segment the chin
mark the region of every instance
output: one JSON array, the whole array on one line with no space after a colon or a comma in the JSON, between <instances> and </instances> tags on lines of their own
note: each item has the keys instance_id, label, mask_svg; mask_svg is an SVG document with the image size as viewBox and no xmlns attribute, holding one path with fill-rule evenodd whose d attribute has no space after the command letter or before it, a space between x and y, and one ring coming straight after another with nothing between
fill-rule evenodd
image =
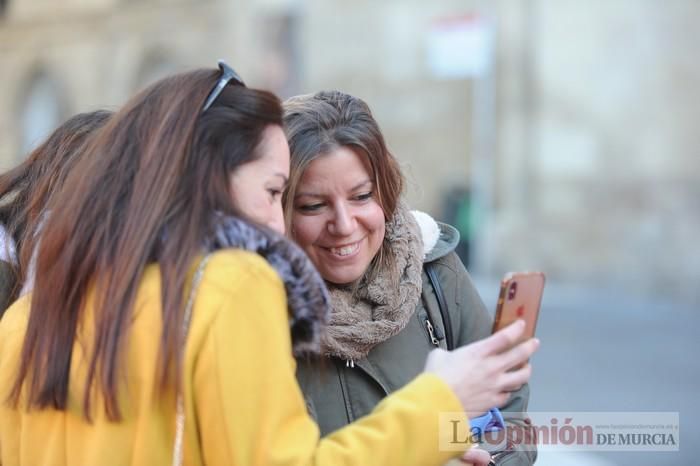
<instances>
[{"instance_id":1,"label":"chin","mask_svg":"<svg viewBox=\"0 0 700 466\"><path fill-rule=\"evenodd\" d=\"M329 274L328 278L323 277L329 282L341 286L350 284L355 282L362 277L363 273L337 273Z\"/></svg>"}]
</instances>

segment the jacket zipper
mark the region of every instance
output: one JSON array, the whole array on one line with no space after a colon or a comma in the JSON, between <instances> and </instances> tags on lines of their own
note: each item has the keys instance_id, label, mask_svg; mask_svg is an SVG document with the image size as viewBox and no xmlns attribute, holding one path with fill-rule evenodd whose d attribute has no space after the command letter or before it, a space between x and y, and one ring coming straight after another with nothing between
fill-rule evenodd
<instances>
[{"instance_id":1,"label":"jacket zipper","mask_svg":"<svg viewBox=\"0 0 700 466\"><path fill-rule=\"evenodd\" d=\"M507 450L505 451L497 452L491 456L491 461L488 465L494 464L492 465L496 466L496 462L509 457L517 453L517 451L515 450Z\"/></svg>"},{"instance_id":2,"label":"jacket zipper","mask_svg":"<svg viewBox=\"0 0 700 466\"><path fill-rule=\"evenodd\" d=\"M431 340L431 343L437 347L439 347L439 341L436 337L434 328L429 319L427 317L425 320L425 324Z\"/></svg>"},{"instance_id":3,"label":"jacket zipper","mask_svg":"<svg viewBox=\"0 0 700 466\"><path fill-rule=\"evenodd\" d=\"M440 341L445 340L445 335L440 327L433 324L431 319L431 315L428 309L427 304L424 298L424 308L418 312L419 323L421 320L424 326L427 331L429 340L435 347L440 347Z\"/></svg>"},{"instance_id":4,"label":"jacket zipper","mask_svg":"<svg viewBox=\"0 0 700 466\"><path fill-rule=\"evenodd\" d=\"M354 422L355 418L351 403L346 381L345 376L341 367L337 367L338 371L338 375L339 379L341 392L345 406L346 412L348 418L348 422L350 423Z\"/></svg>"},{"instance_id":5,"label":"jacket zipper","mask_svg":"<svg viewBox=\"0 0 700 466\"><path fill-rule=\"evenodd\" d=\"M355 421L356 417L354 412L350 395L348 388L348 384L345 378L344 370L342 370L342 366L337 366L342 397L344 402L347 416L350 423ZM390 392L386 386L366 369L359 364L357 364L357 368L369 377L372 381L376 383L384 393L386 397ZM354 358L346 361L346 368L355 368Z\"/></svg>"}]
</instances>

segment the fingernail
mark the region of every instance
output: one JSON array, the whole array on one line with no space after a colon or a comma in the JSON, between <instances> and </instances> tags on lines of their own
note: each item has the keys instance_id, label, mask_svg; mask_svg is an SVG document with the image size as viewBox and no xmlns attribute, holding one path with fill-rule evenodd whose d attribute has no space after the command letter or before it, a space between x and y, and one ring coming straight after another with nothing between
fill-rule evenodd
<instances>
[{"instance_id":1,"label":"fingernail","mask_svg":"<svg viewBox=\"0 0 700 466\"><path fill-rule=\"evenodd\" d=\"M534 338L534 340L536 347L539 347L540 345L540 340L538 338Z\"/></svg>"}]
</instances>

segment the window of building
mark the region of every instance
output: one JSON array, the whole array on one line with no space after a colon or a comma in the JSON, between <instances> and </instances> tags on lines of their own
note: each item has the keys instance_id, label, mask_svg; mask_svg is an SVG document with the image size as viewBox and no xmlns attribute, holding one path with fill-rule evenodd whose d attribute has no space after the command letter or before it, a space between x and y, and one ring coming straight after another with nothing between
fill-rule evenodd
<instances>
[{"instance_id":1,"label":"window of building","mask_svg":"<svg viewBox=\"0 0 700 466\"><path fill-rule=\"evenodd\" d=\"M260 41L262 49L258 72L263 82L263 87L271 89L283 98L289 97L298 93L301 72L300 65L300 49L298 43L298 37L300 32L298 15L292 10L288 11L284 10L265 14L259 18L260 26Z\"/></svg>"}]
</instances>

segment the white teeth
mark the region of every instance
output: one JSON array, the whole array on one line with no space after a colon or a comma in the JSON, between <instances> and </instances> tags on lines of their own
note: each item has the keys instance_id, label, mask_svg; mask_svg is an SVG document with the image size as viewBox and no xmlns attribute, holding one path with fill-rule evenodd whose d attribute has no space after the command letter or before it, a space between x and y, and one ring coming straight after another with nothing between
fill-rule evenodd
<instances>
[{"instance_id":1,"label":"white teeth","mask_svg":"<svg viewBox=\"0 0 700 466\"><path fill-rule=\"evenodd\" d=\"M346 256L351 254L355 252L359 247L359 242L352 245L344 246L340 248L330 248L330 250L333 254L341 256Z\"/></svg>"}]
</instances>

